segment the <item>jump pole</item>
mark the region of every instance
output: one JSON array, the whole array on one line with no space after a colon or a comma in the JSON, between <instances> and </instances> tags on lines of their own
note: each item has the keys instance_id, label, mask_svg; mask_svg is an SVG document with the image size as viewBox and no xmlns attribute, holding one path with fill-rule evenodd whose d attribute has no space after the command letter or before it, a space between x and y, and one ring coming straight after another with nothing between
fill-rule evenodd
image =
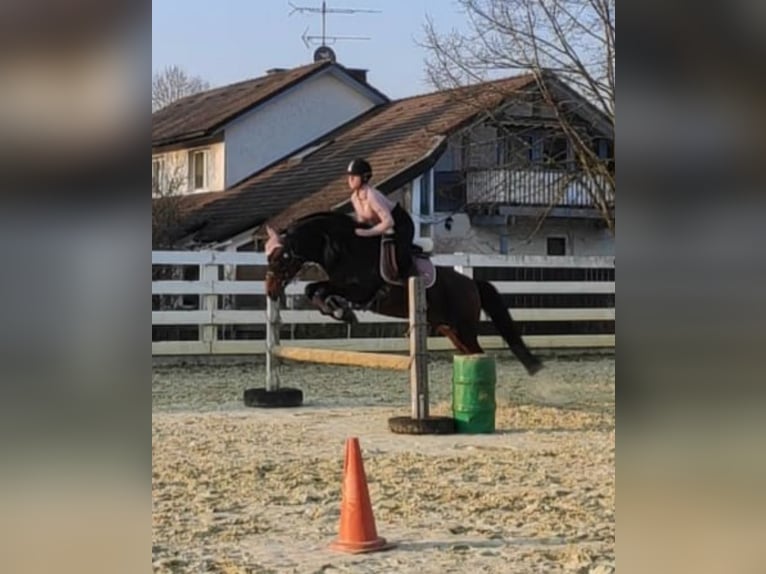
<instances>
[{"instance_id":1,"label":"jump pole","mask_svg":"<svg viewBox=\"0 0 766 574\"><path fill-rule=\"evenodd\" d=\"M286 346L276 346L272 348L272 357L288 360L333 365L358 366L377 369L410 371L411 362L410 357L390 354L336 350Z\"/></svg>"},{"instance_id":2,"label":"jump pole","mask_svg":"<svg viewBox=\"0 0 766 574\"><path fill-rule=\"evenodd\" d=\"M447 417L431 417L429 411L427 325L427 305L424 281L422 277L411 277L408 284L409 356L287 346L280 345L279 332L281 323L278 304L267 297L266 362L266 387L262 389L250 389L245 392L245 405L257 407L295 406L302 404L302 392L298 389L280 388L279 360L288 360L326 364L409 371L411 398L411 417L394 417L389 420L389 427L392 432L403 434L450 434L455 432L454 419Z\"/></svg>"},{"instance_id":3,"label":"jump pole","mask_svg":"<svg viewBox=\"0 0 766 574\"><path fill-rule=\"evenodd\" d=\"M279 301L273 302L270 297L266 297L266 379L265 388L255 388L244 390L244 405L251 407L271 408L284 407L294 407L301 406L303 402L303 393L300 389L292 388L281 388L280 381L279 364L275 350L279 348L280 331L281 321L279 311Z\"/></svg>"}]
</instances>

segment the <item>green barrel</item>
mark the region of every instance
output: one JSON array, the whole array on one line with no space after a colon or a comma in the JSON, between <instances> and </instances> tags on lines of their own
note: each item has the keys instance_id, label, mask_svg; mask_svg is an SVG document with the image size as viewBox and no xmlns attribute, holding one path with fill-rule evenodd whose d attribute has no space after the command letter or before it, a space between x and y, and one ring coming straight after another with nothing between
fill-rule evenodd
<instances>
[{"instance_id":1,"label":"green barrel","mask_svg":"<svg viewBox=\"0 0 766 574\"><path fill-rule=\"evenodd\" d=\"M495 362L493 358L483 354L455 355L453 361L452 408L457 432L466 434L479 433L491 433L495 431L495 414L496 408L495 395L496 373Z\"/></svg>"}]
</instances>

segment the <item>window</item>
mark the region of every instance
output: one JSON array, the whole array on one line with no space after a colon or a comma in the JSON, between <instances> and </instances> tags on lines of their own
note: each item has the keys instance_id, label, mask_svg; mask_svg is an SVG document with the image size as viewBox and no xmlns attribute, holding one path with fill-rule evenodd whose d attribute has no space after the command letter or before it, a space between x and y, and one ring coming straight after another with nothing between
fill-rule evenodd
<instances>
[{"instance_id":1,"label":"window","mask_svg":"<svg viewBox=\"0 0 766 574\"><path fill-rule=\"evenodd\" d=\"M528 149L528 158L531 163L541 164L549 168L562 168L567 166L569 157L568 152L569 148L567 138L561 135L549 132L535 136L531 136L527 137Z\"/></svg>"},{"instance_id":2,"label":"window","mask_svg":"<svg viewBox=\"0 0 766 574\"><path fill-rule=\"evenodd\" d=\"M197 150L189 153L189 187L191 191L202 190L207 189L208 185L208 174L207 166L208 150Z\"/></svg>"},{"instance_id":3,"label":"window","mask_svg":"<svg viewBox=\"0 0 766 574\"><path fill-rule=\"evenodd\" d=\"M614 168L614 142L606 138L597 138L593 140L594 146L594 150L600 159L606 160L610 170L613 172Z\"/></svg>"},{"instance_id":4,"label":"window","mask_svg":"<svg viewBox=\"0 0 766 574\"><path fill-rule=\"evenodd\" d=\"M431 223L430 223L432 196L432 190L431 179L434 171L430 170L413 181L412 206L412 217L415 224L415 237L425 237L430 236Z\"/></svg>"},{"instance_id":5,"label":"window","mask_svg":"<svg viewBox=\"0 0 766 574\"><path fill-rule=\"evenodd\" d=\"M613 155L613 146L612 142L608 139L604 138L596 138L594 141L594 147L597 154L599 158L604 159L612 159Z\"/></svg>"},{"instance_id":6,"label":"window","mask_svg":"<svg viewBox=\"0 0 766 574\"><path fill-rule=\"evenodd\" d=\"M460 138L459 164L455 167L459 170L466 170L470 165L470 135L467 133L463 133Z\"/></svg>"},{"instance_id":7,"label":"window","mask_svg":"<svg viewBox=\"0 0 766 574\"><path fill-rule=\"evenodd\" d=\"M429 169L420 179L420 206L419 215L431 215L431 177L432 173Z\"/></svg>"},{"instance_id":8,"label":"window","mask_svg":"<svg viewBox=\"0 0 766 574\"><path fill-rule=\"evenodd\" d=\"M163 158L158 157L152 159L152 193L154 194L161 193L164 189L164 175L165 167Z\"/></svg>"},{"instance_id":9,"label":"window","mask_svg":"<svg viewBox=\"0 0 766 574\"><path fill-rule=\"evenodd\" d=\"M528 158L530 162L535 163L542 161L543 153L543 141L541 137L537 137L527 136L528 152Z\"/></svg>"},{"instance_id":10,"label":"window","mask_svg":"<svg viewBox=\"0 0 766 574\"><path fill-rule=\"evenodd\" d=\"M462 172L456 171L446 171L442 172L435 172L434 177L434 185L435 189L434 198L434 212L453 212L462 209L466 203L466 182Z\"/></svg>"},{"instance_id":11,"label":"window","mask_svg":"<svg viewBox=\"0 0 766 574\"><path fill-rule=\"evenodd\" d=\"M497 166L502 168L521 169L528 167L534 153L536 156L540 154L541 150L535 150L533 146L533 138L519 133L514 133L513 127L508 127L504 135L498 138L497 143Z\"/></svg>"},{"instance_id":12,"label":"window","mask_svg":"<svg viewBox=\"0 0 766 574\"><path fill-rule=\"evenodd\" d=\"M547 237L547 256L562 256L566 255L566 237Z\"/></svg>"},{"instance_id":13,"label":"window","mask_svg":"<svg viewBox=\"0 0 766 574\"><path fill-rule=\"evenodd\" d=\"M548 165L562 166L566 164L567 158L568 143L566 137L553 137L546 138L543 145L543 152L544 162Z\"/></svg>"}]
</instances>

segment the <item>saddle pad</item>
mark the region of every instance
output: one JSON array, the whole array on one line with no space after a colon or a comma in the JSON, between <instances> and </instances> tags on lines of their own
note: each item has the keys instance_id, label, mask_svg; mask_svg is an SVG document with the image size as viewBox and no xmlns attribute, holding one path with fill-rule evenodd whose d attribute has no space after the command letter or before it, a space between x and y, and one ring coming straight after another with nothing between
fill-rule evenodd
<instances>
[{"instance_id":1,"label":"saddle pad","mask_svg":"<svg viewBox=\"0 0 766 574\"><path fill-rule=\"evenodd\" d=\"M401 286L405 283L398 279L398 268L396 262L395 243L393 239L385 236L381 242L380 265L380 272L382 277L387 284ZM436 269L432 262L425 256L414 255L413 260L418 276L425 278L425 288L430 288L435 283L436 277Z\"/></svg>"}]
</instances>

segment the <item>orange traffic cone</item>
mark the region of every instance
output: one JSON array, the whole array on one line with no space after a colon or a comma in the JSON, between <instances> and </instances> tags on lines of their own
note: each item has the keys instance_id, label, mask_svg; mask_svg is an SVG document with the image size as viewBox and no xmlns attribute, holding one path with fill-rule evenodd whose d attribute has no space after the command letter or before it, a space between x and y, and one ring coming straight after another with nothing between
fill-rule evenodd
<instances>
[{"instance_id":1,"label":"orange traffic cone","mask_svg":"<svg viewBox=\"0 0 766 574\"><path fill-rule=\"evenodd\" d=\"M395 544L390 544L383 538L378 536L368 490L358 438L354 437L346 440L343 489L339 538L330 544L331 549L351 553L360 553L371 552L393 548Z\"/></svg>"}]
</instances>

